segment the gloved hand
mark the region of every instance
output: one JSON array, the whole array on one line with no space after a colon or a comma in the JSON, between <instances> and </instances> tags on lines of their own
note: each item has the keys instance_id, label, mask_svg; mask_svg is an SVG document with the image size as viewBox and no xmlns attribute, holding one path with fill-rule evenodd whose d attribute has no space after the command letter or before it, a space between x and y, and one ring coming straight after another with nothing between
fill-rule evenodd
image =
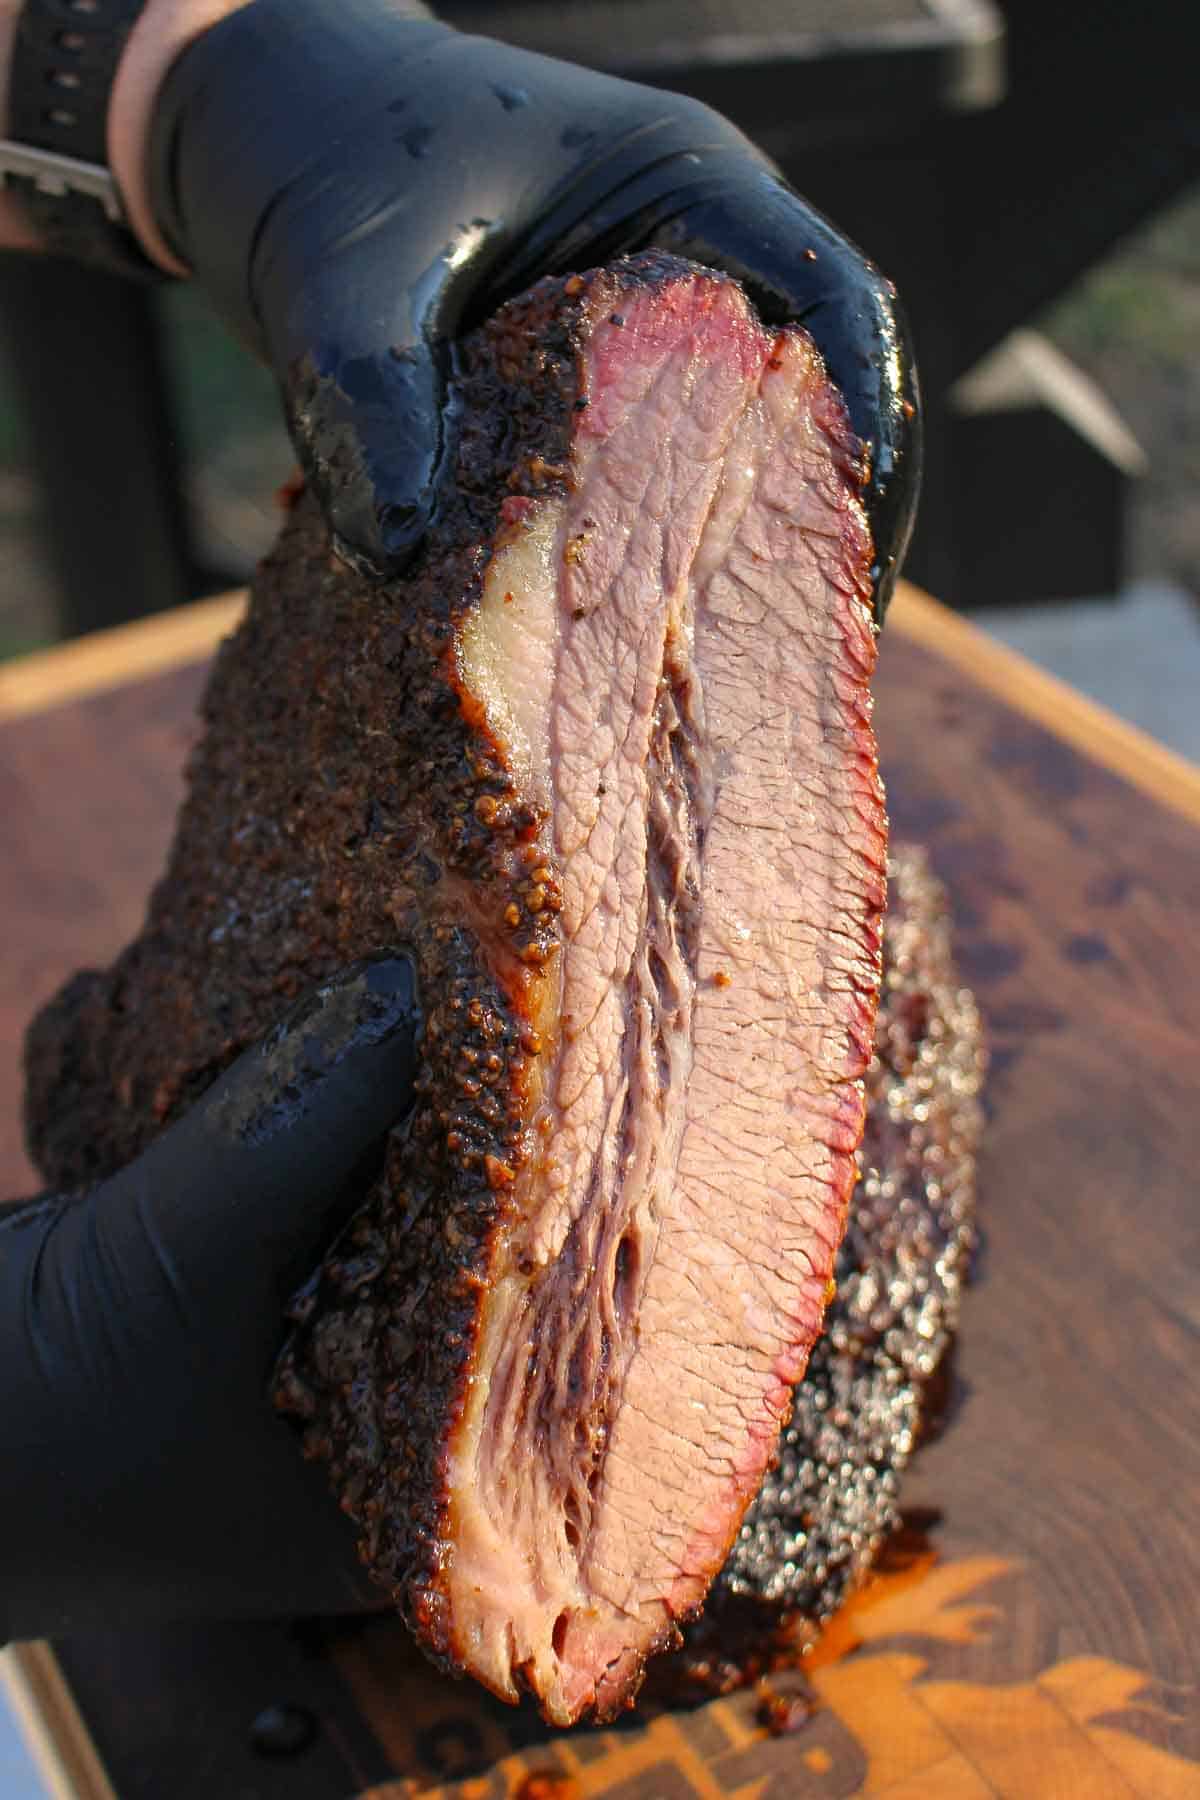
<instances>
[{"instance_id":1,"label":"gloved hand","mask_svg":"<svg viewBox=\"0 0 1200 1800\"><path fill-rule=\"evenodd\" d=\"M294 441L344 551L383 569L404 558L429 521L445 442L444 397L457 334L544 274L586 269L623 252L655 245L737 275L769 321L801 320L814 336L873 460L869 503L878 551L877 610L880 614L907 537L916 491L915 376L892 286L825 220L788 189L770 163L729 123L700 103L456 32L399 0L256 0L198 39L174 64L157 97L149 147L149 184L160 228L238 333L269 359L281 381Z\"/></svg>"},{"instance_id":2,"label":"gloved hand","mask_svg":"<svg viewBox=\"0 0 1200 1800\"><path fill-rule=\"evenodd\" d=\"M268 1388L288 1298L315 1266L381 1152L382 1138L409 1109L419 1023L412 965L399 956L370 962L323 985L225 1073L190 1111L125 1170L82 1197L39 1200L0 1212L0 1640L157 1618L351 1610L379 1601L357 1562L354 1531L329 1495L323 1474L303 1462L292 1429L271 1410Z\"/></svg>"}]
</instances>

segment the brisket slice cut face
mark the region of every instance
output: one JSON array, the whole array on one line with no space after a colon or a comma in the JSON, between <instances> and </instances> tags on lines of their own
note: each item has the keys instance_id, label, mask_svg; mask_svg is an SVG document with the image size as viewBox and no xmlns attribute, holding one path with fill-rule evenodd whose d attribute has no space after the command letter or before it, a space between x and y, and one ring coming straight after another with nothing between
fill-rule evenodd
<instances>
[{"instance_id":1,"label":"brisket slice cut face","mask_svg":"<svg viewBox=\"0 0 1200 1800\"><path fill-rule=\"evenodd\" d=\"M510 1699L529 1688L553 1722L610 1717L634 1695L646 1663L700 1607L766 1471L823 1317L853 1181L879 982L886 829L869 714L874 649L861 454L813 344L802 330L767 331L734 281L677 261L643 258L537 286L467 340L457 386L458 464L437 528L406 580L374 587L333 559L315 507L302 500L256 584L248 620L218 660L171 863L140 938L106 975L78 978L30 1035L30 1123L35 1148L52 1180L85 1180L129 1157L302 989L349 959L402 941L416 948L427 1012L417 1111L392 1137L362 1210L297 1304L278 1391L362 1532L363 1556L432 1653Z\"/></svg>"},{"instance_id":2,"label":"brisket slice cut face","mask_svg":"<svg viewBox=\"0 0 1200 1800\"><path fill-rule=\"evenodd\" d=\"M893 845L889 861L882 990L876 1028L876 1053L866 1078L867 1110L858 1181L834 1271L837 1288L770 1468L708 1597L702 1617L686 1629L683 1649L658 1661L649 1678L653 1699L677 1704L742 1687L773 1667L797 1665L814 1645L824 1624L881 1557L902 1568L921 1514L901 1515L902 1477L917 1447L936 1438L963 1396L953 1371L953 1349L976 1236L976 1164L983 1127L982 1093L987 1062L979 1010L954 961L948 899L921 849Z\"/></svg>"}]
</instances>

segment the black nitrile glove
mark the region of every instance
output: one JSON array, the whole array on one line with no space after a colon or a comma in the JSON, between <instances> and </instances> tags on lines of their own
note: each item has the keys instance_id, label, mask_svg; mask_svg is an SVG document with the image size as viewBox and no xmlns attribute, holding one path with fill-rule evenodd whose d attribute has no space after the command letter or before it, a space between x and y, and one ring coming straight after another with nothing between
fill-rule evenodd
<instances>
[{"instance_id":1,"label":"black nitrile glove","mask_svg":"<svg viewBox=\"0 0 1200 1800\"><path fill-rule=\"evenodd\" d=\"M129 1167L81 1198L40 1200L0 1213L0 1640L159 1618L350 1610L379 1601L356 1561L354 1531L331 1497L323 1474L302 1461L293 1430L273 1412L267 1392L288 1298L319 1260L380 1152L381 1140L410 1107L419 1023L412 966L401 955L368 963L327 983L225 1073L182 1120L164 1133Z\"/></svg>"},{"instance_id":2,"label":"black nitrile glove","mask_svg":"<svg viewBox=\"0 0 1200 1800\"><path fill-rule=\"evenodd\" d=\"M770 163L729 123L700 103L457 32L394 0L255 0L187 48L169 73L156 103L148 160L155 211L165 235L239 334L268 358L280 378L295 445L344 551L383 569L405 557L429 520L444 450L444 398L456 335L544 274L586 269L621 253L656 245L739 277L769 322L801 321L811 330L872 458L871 512L878 554L877 606L880 614L908 534L916 488L915 376L891 285L822 217L788 189Z\"/></svg>"}]
</instances>

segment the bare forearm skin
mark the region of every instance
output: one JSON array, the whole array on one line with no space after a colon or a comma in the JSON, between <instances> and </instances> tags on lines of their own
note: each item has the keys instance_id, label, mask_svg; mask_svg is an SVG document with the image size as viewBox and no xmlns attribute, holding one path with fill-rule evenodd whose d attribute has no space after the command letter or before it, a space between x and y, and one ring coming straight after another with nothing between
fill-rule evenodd
<instances>
[{"instance_id":1,"label":"bare forearm skin","mask_svg":"<svg viewBox=\"0 0 1200 1800\"><path fill-rule=\"evenodd\" d=\"M147 253L167 271L181 275L187 273L172 256L153 223L143 169L143 147L149 125L154 96L172 61L190 40L246 4L250 0L149 0L125 47L114 86L108 124L108 157L133 227ZM37 237L27 223L19 203L10 195L0 190L0 248L37 248ZM0 0L0 126L6 123L9 66L12 44L22 0Z\"/></svg>"}]
</instances>

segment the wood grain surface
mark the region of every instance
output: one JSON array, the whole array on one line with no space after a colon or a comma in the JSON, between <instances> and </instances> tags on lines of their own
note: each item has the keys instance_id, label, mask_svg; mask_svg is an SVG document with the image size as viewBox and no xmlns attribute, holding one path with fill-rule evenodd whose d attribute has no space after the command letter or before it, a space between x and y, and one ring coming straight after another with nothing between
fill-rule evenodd
<instances>
[{"instance_id":1,"label":"wood grain surface","mask_svg":"<svg viewBox=\"0 0 1200 1800\"><path fill-rule=\"evenodd\" d=\"M1200 775L1083 702L1058 697L1023 665L917 598L898 606L878 677L879 729L896 836L925 841L955 903L960 964L985 1009L993 1060L980 1196L985 1238L958 1348L958 1400L946 1434L917 1458L903 1495L911 1527L878 1580L838 1618L808 1678L817 1705L807 1726L774 1738L757 1722L755 1695L635 1720L615 1731L559 1734L431 1672L389 1621L339 1628L277 1625L174 1628L58 1647L58 1659L115 1791L127 1800L237 1796L391 1800L414 1793L536 1797L527 1777L544 1775L543 1799L673 1800L692 1795L958 1797L1200 1797L1200 1206L1198 1202L1200 1021ZM164 854L203 669L185 662L116 686L111 655L104 680L0 714L0 768L6 827L0 882L8 934L0 981L0 1191L29 1185L19 1146L17 1048L25 1018L75 966L107 959L134 930ZM262 1756L251 1747L250 1720L274 1702L306 1709L316 1729L293 1758Z\"/></svg>"}]
</instances>

